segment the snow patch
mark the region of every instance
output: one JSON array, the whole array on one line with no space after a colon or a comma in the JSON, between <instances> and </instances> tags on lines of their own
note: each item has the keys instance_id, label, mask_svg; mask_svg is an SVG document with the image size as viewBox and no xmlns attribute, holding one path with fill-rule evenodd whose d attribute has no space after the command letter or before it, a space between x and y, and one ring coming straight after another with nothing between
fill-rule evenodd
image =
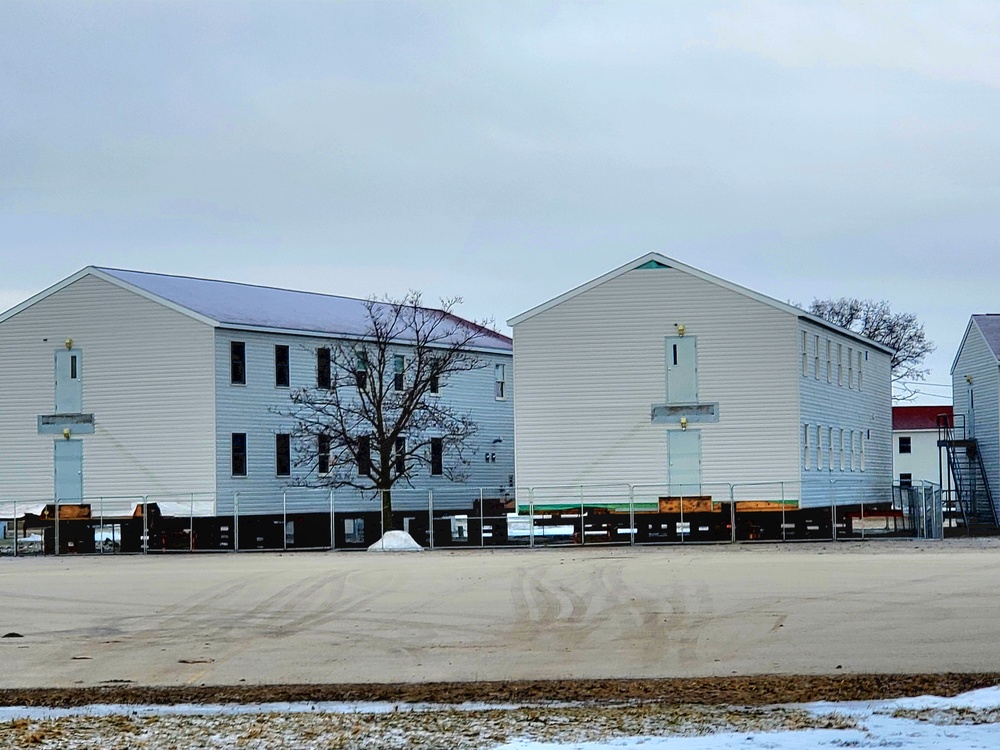
<instances>
[{"instance_id":1,"label":"snow patch","mask_svg":"<svg viewBox=\"0 0 1000 750\"><path fill-rule=\"evenodd\" d=\"M380 540L368 548L368 552L403 551L422 551L423 547L416 543L410 535L403 531L394 530L385 533Z\"/></svg>"}]
</instances>

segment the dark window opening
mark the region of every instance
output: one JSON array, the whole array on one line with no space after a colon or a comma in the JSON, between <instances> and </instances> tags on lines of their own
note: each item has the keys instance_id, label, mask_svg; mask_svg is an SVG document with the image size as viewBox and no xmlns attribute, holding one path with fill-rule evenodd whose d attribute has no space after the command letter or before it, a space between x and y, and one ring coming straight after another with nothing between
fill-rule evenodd
<instances>
[{"instance_id":1,"label":"dark window opening","mask_svg":"<svg viewBox=\"0 0 1000 750\"><path fill-rule=\"evenodd\" d=\"M286 345L275 345L274 351L275 359L275 383L276 387L288 387L290 383L289 370L289 347Z\"/></svg>"},{"instance_id":2,"label":"dark window opening","mask_svg":"<svg viewBox=\"0 0 1000 750\"><path fill-rule=\"evenodd\" d=\"M328 474L330 471L330 449L331 443L330 436L326 434L319 434L317 437L317 468L319 474Z\"/></svg>"},{"instance_id":3,"label":"dark window opening","mask_svg":"<svg viewBox=\"0 0 1000 750\"><path fill-rule=\"evenodd\" d=\"M672 347L673 364L675 367L678 363L678 349L676 344L673 344Z\"/></svg>"},{"instance_id":4,"label":"dark window opening","mask_svg":"<svg viewBox=\"0 0 1000 750\"><path fill-rule=\"evenodd\" d=\"M77 356L73 354L70 358L70 379L77 379L78 375L77 364Z\"/></svg>"},{"instance_id":5,"label":"dark window opening","mask_svg":"<svg viewBox=\"0 0 1000 750\"><path fill-rule=\"evenodd\" d=\"M331 389L331 350L328 348L317 348L317 387L323 389Z\"/></svg>"},{"instance_id":6,"label":"dark window opening","mask_svg":"<svg viewBox=\"0 0 1000 750\"><path fill-rule=\"evenodd\" d=\"M901 473L899 476L899 487L904 488L912 487L912 473Z\"/></svg>"},{"instance_id":7,"label":"dark window opening","mask_svg":"<svg viewBox=\"0 0 1000 750\"><path fill-rule=\"evenodd\" d=\"M397 354L394 358L394 390L398 392L404 390L405 357Z\"/></svg>"},{"instance_id":8,"label":"dark window opening","mask_svg":"<svg viewBox=\"0 0 1000 750\"><path fill-rule=\"evenodd\" d=\"M275 441L276 465L276 476L291 476L290 436L287 434L275 434Z\"/></svg>"},{"instance_id":9,"label":"dark window opening","mask_svg":"<svg viewBox=\"0 0 1000 750\"><path fill-rule=\"evenodd\" d=\"M246 433L232 433L231 438L231 452L232 476L247 476L247 437Z\"/></svg>"},{"instance_id":10,"label":"dark window opening","mask_svg":"<svg viewBox=\"0 0 1000 750\"><path fill-rule=\"evenodd\" d=\"M361 476L368 476L371 472L371 455L370 436L365 435L357 437L357 456L358 474Z\"/></svg>"},{"instance_id":11,"label":"dark window opening","mask_svg":"<svg viewBox=\"0 0 1000 750\"><path fill-rule=\"evenodd\" d=\"M898 453L903 454L907 454L911 453L911 437L907 436L900 436L898 439Z\"/></svg>"},{"instance_id":12,"label":"dark window opening","mask_svg":"<svg viewBox=\"0 0 1000 750\"><path fill-rule=\"evenodd\" d=\"M367 356L365 352L359 351L356 355L356 360L355 375L356 385L359 390L365 389L367 385Z\"/></svg>"},{"instance_id":13,"label":"dark window opening","mask_svg":"<svg viewBox=\"0 0 1000 750\"><path fill-rule=\"evenodd\" d=\"M234 341L230 343L231 363L231 384L246 384L246 372L245 343Z\"/></svg>"},{"instance_id":14,"label":"dark window opening","mask_svg":"<svg viewBox=\"0 0 1000 750\"><path fill-rule=\"evenodd\" d=\"M440 438L431 438L431 475L443 475L443 440Z\"/></svg>"},{"instance_id":15,"label":"dark window opening","mask_svg":"<svg viewBox=\"0 0 1000 750\"><path fill-rule=\"evenodd\" d=\"M406 468L405 456L406 446L406 439L401 437L396 439L395 444L395 470L397 475L401 475L405 474Z\"/></svg>"}]
</instances>

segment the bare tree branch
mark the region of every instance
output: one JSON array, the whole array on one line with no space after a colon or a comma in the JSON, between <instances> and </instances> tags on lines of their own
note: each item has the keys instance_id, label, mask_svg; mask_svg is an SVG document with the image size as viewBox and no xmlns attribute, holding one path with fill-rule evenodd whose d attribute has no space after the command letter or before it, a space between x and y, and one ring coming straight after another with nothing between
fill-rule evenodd
<instances>
[{"instance_id":1,"label":"bare tree branch","mask_svg":"<svg viewBox=\"0 0 1000 750\"><path fill-rule=\"evenodd\" d=\"M893 384L897 386L896 400L908 400L917 393L911 389L901 386L900 381L915 381L924 380L929 371L919 366L927 355L935 351L935 345L926 339L923 326L912 313L893 313L888 302L870 299L840 298L841 299L813 300L809 312L837 325L844 327L891 348L895 351L891 361L891 376Z\"/></svg>"},{"instance_id":2,"label":"bare tree branch","mask_svg":"<svg viewBox=\"0 0 1000 750\"><path fill-rule=\"evenodd\" d=\"M467 322L453 314L460 298L442 300L440 310L423 307L420 293L411 290L403 299L371 298L365 302L366 330L360 338L330 340L330 388L308 387L293 390L289 407L277 411L294 423L292 438L296 448L295 466L305 470L293 483L308 486L350 487L381 494L384 528L392 528L391 489L401 482L409 486L420 469L430 472L433 440L442 444L440 474L454 482L465 479L477 426L471 415L451 404L446 394L452 376L486 367L486 363L472 348L491 332L490 322ZM320 460L328 462L328 472L319 473ZM320 456L321 448L329 451L327 459Z\"/></svg>"}]
</instances>

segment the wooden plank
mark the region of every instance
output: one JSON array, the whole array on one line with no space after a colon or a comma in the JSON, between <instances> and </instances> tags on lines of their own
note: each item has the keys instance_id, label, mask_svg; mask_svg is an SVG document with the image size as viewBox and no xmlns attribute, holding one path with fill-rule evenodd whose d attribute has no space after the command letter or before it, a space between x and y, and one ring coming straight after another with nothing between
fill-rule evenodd
<instances>
[{"instance_id":1,"label":"wooden plank","mask_svg":"<svg viewBox=\"0 0 1000 750\"><path fill-rule=\"evenodd\" d=\"M664 513L681 513L683 504L683 512L692 513L721 512L721 507L718 503L713 503L711 496L694 496L690 497L659 497L659 512Z\"/></svg>"}]
</instances>

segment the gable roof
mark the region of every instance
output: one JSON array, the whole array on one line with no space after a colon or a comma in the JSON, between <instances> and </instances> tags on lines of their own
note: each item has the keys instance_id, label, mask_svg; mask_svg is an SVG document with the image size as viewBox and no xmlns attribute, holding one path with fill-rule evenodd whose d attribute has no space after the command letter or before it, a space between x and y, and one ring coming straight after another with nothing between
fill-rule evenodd
<instances>
[{"instance_id":1,"label":"gable roof","mask_svg":"<svg viewBox=\"0 0 1000 750\"><path fill-rule=\"evenodd\" d=\"M232 282L101 267L88 267L1 315L0 322L86 275L92 275L167 306L215 327L232 328L354 338L364 338L368 317L365 300L354 298ZM471 348L510 351L513 343L509 337L453 315L448 317L464 327L474 327L482 334Z\"/></svg>"},{"instance_id":2,"label":"gable roof","mask_svg":"<svg viewBox=\"0 0 1000 750\"><path fill-rule=\"evenodd\" d=\"M1000 362L1000 314L973 314L970 319L952 363L949 374L954 374L958 361L973 329L976 330L995 358Z\"/></svg>"},{"instance_id":3,"label":"gable roof","mask_svg":"<svg viewBox=\"0 0 1000 750\"><path fill-rule=\"evenodd\" d=\"M853 331L839 326L799 308L721 278L658 253L651 252L597 278L516 316L507 322L512 327L581 294L631 271L639 269L672 268L795 316L859 341L873 348L890 354L894 351L889 347L869 339Z\"/></svg>"},{"instance_id":4,"label":"gable roof","mask_svg":"<svg viewBox=\"0 0 1000 750\"><path fill-rule=\"evenodd\" d=\"M951 417L953 413L953 405L914 405L892 406L892 430L936 430L938 426L938 416L943 414Z\"/></svg>"}]
</instances>

